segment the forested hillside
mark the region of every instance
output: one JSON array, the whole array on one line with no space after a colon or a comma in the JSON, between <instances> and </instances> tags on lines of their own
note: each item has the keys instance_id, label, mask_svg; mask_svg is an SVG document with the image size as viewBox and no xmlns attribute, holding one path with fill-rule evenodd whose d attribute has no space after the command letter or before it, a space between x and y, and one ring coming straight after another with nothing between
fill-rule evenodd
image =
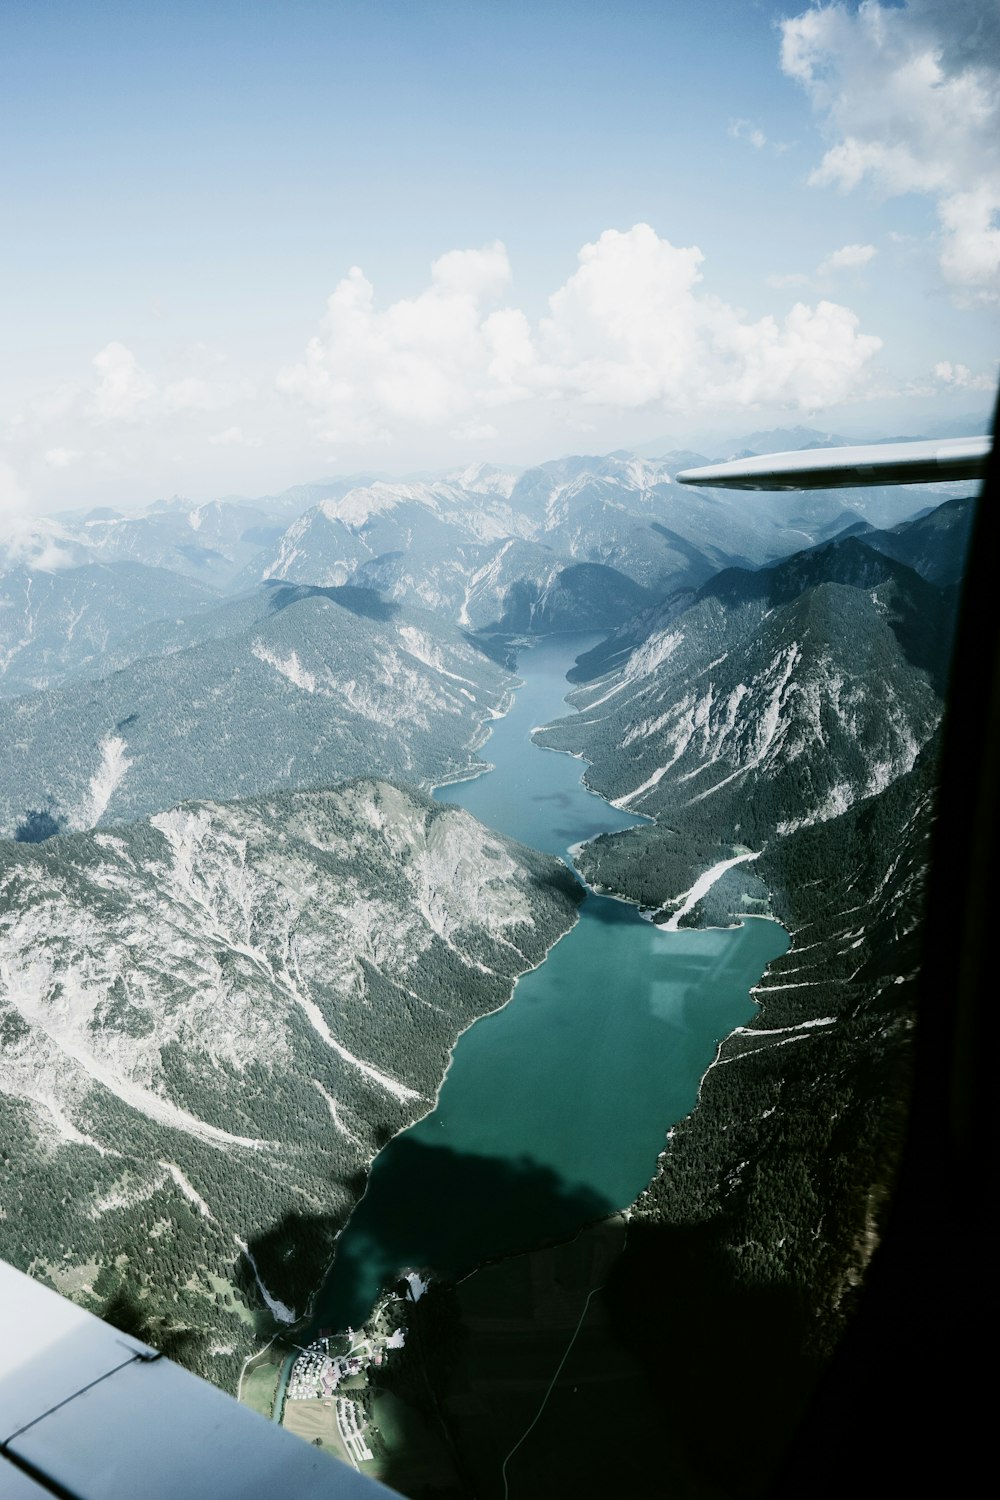
<instances>
[{"instance_id":1,"label":"forested hillside","mask_svg":"<svg viewBox=\"0 0 1000 1500\"><path fill-rule=\"evenodd\" d=\"M604 836L581 853L581 869L600 887L622 892L669 915L705 867L740 850L757 854L776 836L831 819L908 773L939 722L954 616L954 591L933 585L906 567L851 538L800 554L756 573L726 569L696 594L644 623L648 634L626 655L613 656L610 642L591 668L604 673L571 696L581 713L549 726L537 736L542 744L583 754L590 762L586 782L621 806L653 817L656 824L639 832Z\"/></svg>"},{"instance_id":2,"label":"forested hillside","mask_svg":"<svg viewBox=\"0 0 1000 1500\"><path fill-rule=\"evenodd\" d=\"M393 785L362 780L329 792L283 794L238 803L189 803L113 831L54 837L39 845L0 843L0 1096L4 1185L0 1255L98 1311L132 1311L151 1340L230 1388L254 1334L305 1310L379 1146L430 1107L456 1036L473 1018L506 1003L517 975L540 962L551 943L573 923L580 889L561 863L492 834L464 813Z\"/></svg>"},{"instance_id":3,"label":"forested hillside","mask_svg":"<svg viewBox=\"0 0 1000 1500\"><path fill-rule=\"evenodd\" d=\"M491 717L501 709L514 679L466 634L425 614L385 604L368 590L278 586L188 617L147 627L140 644L149 654L133 658L128 645L108 654L109 675L71 681L59 689L0 703L0 736L7 747L0 791L0 833L15 838L32 812L44 812L56 827L74 830L145 815L192 796L228 798L333 782L360 773L402 777L424 786L448 781L482 763L476 755Z\"/></svg>"},{"instance_id":4,"label":"forested hillside","mask_svg":"<svg viewBox=\"0 0 1000 1500\"><path fill-rule=\"evenodd\" d=\"M635 627L632 650L608 642L576 675L596 679L573 696L583 711L540 732L541 740L594 758L587 782L657 817L654 825L600 838L577 852L586 877L665 914L676 911L698 872L740 847L757 857L727 871L682 919L692 925L778 918L793 936L790 950L770 966L755 993L760 1013L722 1041L692 1114L669 1130L655 1177L628 1211L624 1247L609 1266L606 1242L587 1230L573 1251L553 1248L433 1290L407 1315L423 1353L382 1380L444 1429L467 1493L500 1496L499 1465L520 1439L551 1378L553 1351L573 1350L546 1410L544 1445L528 1442L513 1471L520 1495L543 1497L559 1481L581 1495L603 1494L612 1483L632 1493L738 1497L766 1494L810 1394L851 1318L867 1266L884 1227L907 1118L922 910L939 752L939 719L955 598L899 564L849 538L754 574L730 570ZM549 1363L524 1372L523 1393L490 1376L500 1357L497 1328L479 1313L498 1281ZM515 1290L569 1276L575 1295L559 1336L544 1344L546 1297ZM580 1450L580 1431L619 1412L623 1442L609 1453ZM488 1389L496 1442L485 1450L479 1389ZM831 800L828 762L842 790ZM397 1476L411 1484L404 1458Z\"/></svg>"}]
</instances>

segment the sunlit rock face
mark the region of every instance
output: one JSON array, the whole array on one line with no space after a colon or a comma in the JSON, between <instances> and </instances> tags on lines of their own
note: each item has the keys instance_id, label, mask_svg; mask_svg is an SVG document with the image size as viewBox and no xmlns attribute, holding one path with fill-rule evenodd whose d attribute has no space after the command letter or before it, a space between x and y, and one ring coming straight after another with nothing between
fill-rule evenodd
<instances>
[{"instance_id":1,"label":"sunlit rock face","mask_svg":"<svg viewBox=\"0 0 1000 1500\"><path fill-rule=\"evenodd\" d=\"M393 785L368 780L326 791L283 794L228 804L192 802L115 829L0 847L0 1101L8 1166L0 1228L0 1254L94 1306L124 1290L154 1319L165 1316L238 1352L254 1323L246 1303L280 1318L302 1312L379 1145L429 1108L456 1036L471 1020L507 1001L515 976L534 965L574 919L578 890L563 865L492 834L464 813ZM225 1381L232 1372L196 1341L189 1360Z\"/></svg>"}]
</instances>

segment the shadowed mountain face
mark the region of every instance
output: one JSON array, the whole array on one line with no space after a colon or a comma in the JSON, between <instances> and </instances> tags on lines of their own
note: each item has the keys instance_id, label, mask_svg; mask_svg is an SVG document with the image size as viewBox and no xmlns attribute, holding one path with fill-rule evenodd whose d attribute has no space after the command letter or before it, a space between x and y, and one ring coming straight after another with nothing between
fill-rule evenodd
<instances>
[{"instance_id":1,"label":"shadowed mountain face","mask_svg":"<svg viewBox=\"0 0 1000 1500\"><path fill-rule=\"evenodd\" d=\"M973 497L959 497L938 507L927 514L901 524L888 531L871 527L862 522L856 522L849 529L849 533L858 536L868 547L904 563L929 581L941 586L958 585L963 575L971 534L975 503Z\"/></svg>"},{"instance_id":2,"label":"shadowed mountain face","mask_svg":"<svg viewBox=\"0 0 1000 1500\"><path fill-rule=\"evenodd\" d=\"M614 1211L614 1205L587 1185L566 1183L549 1167L525 1157L515 1161L459 1151L404 1135L393 1142L379 1162L373 1189L356 1211L337 1258L333 1275L317 1299L313 1322L339 1328L360 1323L370 1310L358 1288L371 1283L373 1263L378 1268L381 1284L388 1285L406 1269L428 1270L438 1275L454 1276L472 1269L477 1263L538 1243L538 1224L547 1226L546 1237L562 1235Z\"/></svg>"}]
</instances>

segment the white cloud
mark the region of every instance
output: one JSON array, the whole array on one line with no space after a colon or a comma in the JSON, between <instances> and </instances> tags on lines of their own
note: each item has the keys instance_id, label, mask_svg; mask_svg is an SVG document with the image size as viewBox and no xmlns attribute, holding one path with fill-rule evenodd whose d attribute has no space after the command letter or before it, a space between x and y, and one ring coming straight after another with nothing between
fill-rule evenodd
<instances>
[{"instance_id":1,"label":"white cloud","mask_svg":"<svg viewBox=\"0 0 1000 1500\"><path fill-rule=\"evenodd\" d=\"M28 498L19 481L16 472L6 460L0 459L0 520L7 527L21 521L28 513Z\"/></svg>"},{"instance_id":2,"label":"white cloud","mask_svg":"<svg viewBox=\"0 0 1000 1500\"><path fill-rule=\"evenodd\" d=\"M244 434L243 430L239 425L234 425L209 437L208 442L215 446L256 447L262 446L263 440L258 437L250 437Z\"/></svg>"},{"instance_id":3,"label":"white cloud","mask_svg":"<svg viewBox=\"0 0 1000 1500\"><path fill-rule=\"evenodd\" d=\"M789 149L795 143L774 140L769 138L762 129L746 119L730 119L728 127L728 133L732 138L746 141L756 150L761 150L766 146L774 153L780 155Z\"/></svg>"},{"instance_id":4,"label":"white cloud","mask_svg":"<svg viewBox=\"0 0 1000 1500\"><path fill-rule=\"evenodd\" d=\"M523 327L506 311L487 313L484 306L496 300L511 276L505 248L497 243L480 250L450 251L431 266L431 285L416 297L398 301L382 311L376 309L374 289L359 267L353 267L330 296L319 334L311 340L302 362L278 373L278 388L327 415L326 439L335 442L371 441L386 437L388 423L401 420L434 425L454 419L515 389L520 364L526 355Z\"/></svg>"},{"instance_id":5,"label":"white cloud","mask_svg":"<svg viewBox=\"0 0 1000 1500\"><path fill-rule=\"evenodd\" d=\"M875 246L868 244L848 244L833 252L823 260L817 268L817 275L826 276L841 270L859 269L870 263L877 253Z\"/></svg>"},{"instance_id":6,"label":"white cloud","mask_svg":"<svg viewBox=\"0 0 1000 1500\"><path fill-rule=\"evenodd\" d=\"M21 485L14 469L6 460L0 458L0 567L9 567L24 564L34 569L51 570L70 565L73 560L69 551L59 545L62 535L61 529L56 522L38 520L32 515L29 497Z\"/></svg>"},{"instance_id":7,"label":"white cloud","mask_svg":"<svg viewBox=\"0 0 1000 1500\"><path fill-rule=\"evenodd\" d=\"M57 469L67 469L84 456L81 451L62 447L55 447L45 451L44 460L49 467Z\"/></svg>"},{"instance_id":8,"label":"white cloud","mask_svg":"<svg viewBox=\"0 0 1000 1500\"><path fill-rule=\"evenodd\" d=\"M933 197L941 228L940 269L961 301L995 301L1000 296L1000 7L977 0L910 0L900 8L865 0L856 11L837 0L782 22L782 69L805 88L832 143L809 181L850 191L865 181L885 196L919 193Z\"/></svg>"},{"instance_id":9,"label":"white cloud","mask_svg":"<svg viewBox=\"0 0 1000 1500\"><path fill-rule=\"evenodd\" d=\"M765 280L767 285L774 289L781 290L804 287L810 284L811 277L804 273L794 273L780 274L776 273L767 276Z\"/></svg>"},{"instance_id":10,"label":"white cloud","mask_svg":"<svg viewBox=\"0 0 1000 1500\"><path fill-rule=\"evenodd\" d=\"M498 429L491 423L473 421L451 430L450 435L455 441L476 443L491 442L499 436Z\"/></svg>"},{"instance_id":11,"label":"white cloud","mask_svg":"<svg viewBox=\"0 0 1000 1500\"><path fill-rule=\"evenodd\" d=\"M857 318L849 309L824 300L813 308L797 303L780 322L772 316L753 321L701 287L703 254L697 247L676 247L643 223L625 232L610 229L578 252L578 268L549 299L549 313L534 327L520 309L492 307L510 276L504 247L450 252L431 267L431 285L416 296L378 309L373 286L356 266L332 292L321 327L300 362L279 372L279 388L311 409L326 440L357 443L389 435L400 423L468 430L494 409L531 399L622 409L667 408L684 413L711 404L746 406L769 403L810 411L859 393L866 367L880 346L878 338L859 332Z\"/></svg>"},{"instance_id":12,"label":"white cloud","mask_svg":"<svg viewBox=\"0 0 1000 1500\"><path fill-rule=\"evenodd\" d=\"M825 283L832 274L840 271L861 268L871 262L877 252L873 245L848 244L825 257L816 268L813 276L803 273L772 274L765 277L766 285L779 290L804 287L813 284L814 277Z\"/></svg>"},{"instance_id":13,"label":"white cloud","mask_svg":"<svg viewBox=\"0 0 1000 1500\"><path fill-rule=\"evenodd\" d=\"M133 353L120 342L111 342L97 353L91 362L97 373L97 383L91 397L89 413L99 422L131 421L142 415L143 409L148 408L156 393L155 381L140 367Z\"/></svg>"},{"instance_id":14,"label":"white cloud","mask_svg":"<svg viewBox=\"0 0 1000 1500\"><path fill-rule=\"evenodd\" d=\"M734 119L729 122L728 132L733 138L746 140L756 149L762 149L767 143L767 137L761 129L753 126L751 122L743 119Z\"/></svg>"},{"instance_id":15,"label":"white cloud","mask_svg":"<svg viewBox=\"0 0 1000 1500\"><path fill-rule=\"evenodd\" d=\"M934 366L934 374L937 381L944 386L955 389L979 390L992 392L996 386L996 372L986 372L974 373L965 364L940 361Z\"/></svg>"}]
</instances>

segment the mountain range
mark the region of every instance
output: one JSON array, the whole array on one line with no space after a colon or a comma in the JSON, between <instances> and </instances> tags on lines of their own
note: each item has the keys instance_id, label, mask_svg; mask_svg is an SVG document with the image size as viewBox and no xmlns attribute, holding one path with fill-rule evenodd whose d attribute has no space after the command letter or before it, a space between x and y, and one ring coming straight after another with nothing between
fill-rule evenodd
<instances>
[{"instance_id":1,"label":"mountain range","mask_svg":"<svg viewBox=\"0 0 1000 1500\"><path fill-rule=\"evenodd\" d=\"M363 474L294 487L279 496L222 499L198 506L181 500L162 501L133 516L102 508L22 525L13 538L0 538L0 689L4 696L57 685L151 621L185 616L213 598L251 592L267 579L329 587L349 583L378 590L386 600L430 609L453 623L476 630L605 628L625 622L649 598L700 585L726 565L760 567L856 525L889 529L938 504L940 497L927 490L852 490L812 496L736 496L721 490L686 491L672 476L702 456L681 452L654 460L623 453L563 458L518 473L483 464L401 482Z\"/></svg>"},{"instance_id":2,"label":"mountain range","mask_svg":"<svg viewBox=\"0 0 1000 1500\"><path fill-rule=\"evenodd\" d=\"M575 851L577 867L599 888L641 903L655 920L717 926L777 917L792 935L790 950L771 964L753 993L760 1011L721 1042L690 1116L669 1128L653 1179L615 1228L614 1221L583 1230L571 1246L544 1247L429 1291L406 1317L427 1359L380 1375L379 1386L447 1429L447 1457L473 1493L494 1493L498 1458L515 1451L540 1400L546 1400L545 1438L516 1469L519 1493L537 1500L568 1483L576 1492L742 1497L770 1494L797 1423L856 1310L869 1263L886 1225L908 1115L923 901L934 813L943 690L956 593L849 536L756 572L726 569L698 591L650 610L577 663L576 714L536 732L536 740L588 759L587 784L654 817L654 823L597 839ZM968 507L947 505L914 526L911 555L933 575L939 568L926 539L938 534L943 557L961 554ZM497 1323L482 1313L500 1295L509 1320L542 1355L507 1379ZM617 1444L580 1444L611 1412L620 1413ZM567 1376L552 1386L552 1355L561 1349ZM412 1468L402 1461L388 1476L412 1486ZM717 880L699 894L698 875L715 864ZM564 1308L549 1288L571 1288Z\"/></svg>"},{"instance_id":3,"label":"mountain range","mask_svg":"<svg viewBox=\"0 0 1000 1500\"><path fill-rule=\"evenodd\" d=\"M577 849L575 865L593 887L637 902L655 922L699 926L778 918L793 940L758 985L759 1016L722 1041L691 1116L671 1128L654 1179L627 1212L626 1246L595 1262L594 1398L603 1410L625 1368L654 1402L690 1493L715 1497L762 1493L801 1403L843 1332L885 1217L905 1109L919 925L953 622L973 507L957 487L747 497L675 484L697 455L678 450L662 458L572 456L520 472L484 465L402 481L369 474L305 485L260 501L164 502L135 517L100 510L23 527L0 558L0 1109L4 1122L0 1254L93 1308L131 1319L154 1342L230 1389L253 1342L303 1310L380 1147L431 1105L459 1030L508 999L513 984L573 922L581 890L567 869L428 799L428 789L479 771L490 722L509 706L518 641L553 630L608 630L571 673L573 714L534 731L536 743L581 757L588 787L646 822ZM428 1356L402 1396L434 1426L451 1399L453 1375L483 1332L443 1286L408 1310ZM648 1446L614 1456L620 1483L653 1494ZM553 1399L549 1452L564 1455L581 1442L564 1401ZM494 1421L517 1442L524 1405L497 1392ZM563 1275L556 1250L539 1252L524 1283ZM470 1306L490 1273L476 1271L462 1294ZM833 439L801 429L787 447ZM746 1393L767 1392L766 1422ZM780 435L747 434L743 451Z\"/></svg>"}]
</instances>

